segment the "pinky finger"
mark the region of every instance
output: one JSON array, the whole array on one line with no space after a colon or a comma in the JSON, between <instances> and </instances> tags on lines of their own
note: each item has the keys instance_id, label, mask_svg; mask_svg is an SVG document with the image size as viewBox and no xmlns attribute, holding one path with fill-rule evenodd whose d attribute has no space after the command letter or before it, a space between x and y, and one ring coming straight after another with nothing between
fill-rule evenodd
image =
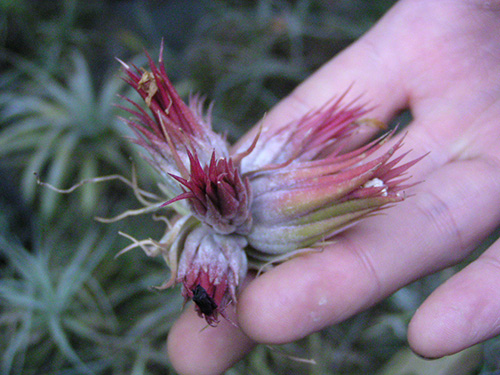
<instances>
[{"instance_id":1,"label":"pinky finger","mask_svg":"<svg viewBox=\"0 0 500 375\"><path fill-rule=\"evenodd\" d=\"M410 345L415 352L427 358L436 358L455 353L500 334L500 240L498 240L476 260L446 282L430 295L417 311L409 325L408 338Z\"/></svg>"}]
</instances>

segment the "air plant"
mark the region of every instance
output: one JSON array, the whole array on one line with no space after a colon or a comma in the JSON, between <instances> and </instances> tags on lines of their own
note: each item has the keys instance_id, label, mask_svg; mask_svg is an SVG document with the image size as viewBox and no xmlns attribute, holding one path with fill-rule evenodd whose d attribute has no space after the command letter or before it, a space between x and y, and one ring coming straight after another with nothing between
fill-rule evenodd
<instances>
[{"instance_id":1,"label":"air plant","mask_svg":"<svg viewBox=\"0 0 500 375\"><path fill-rule=\"evenodd\" d=\"M123 139L116 117L116 108L111 105L117 94L123 90L123 83L114 76L102 83L97 94L85 57L76 51L72 56L73 69L61 80L38 66L19 57L12 57L12 62L17 71L27 75L26 85L0 91L0 156L4 162L10 161L11 167L22 169L21 188L23 196L28 203L33 203L37 194L33 171L43 173L51 184L62 185L72 182L73 178L85 179L97 176L112 168L123 173L129 169L128 152L123 151L130 146ZM59 196L50 190L41 190L40 195L41 211L46 216L51 217L56 210ZM96 186L88 184L84 187L81 202L81 207L88 211L95 209L98 192Z\"/></svg>"},{"instance_id":2,"label":"air plant","mask_svg":"<svg viewBox=\"0 0 500 375\"><path fill-rule=\"evenodd\" d=\"M402 144L402 139L384 152L380 150L395 132L390 132L356 149L349 149L349 142L356 133L367 110L355 102L343 104L344 96L334 99L286 126L275 128L260 128L256 137L232 149L224 138L211 129L210 105L204 112L204 99L197 95L191 96L188 105L184 103L168 78L160 51L158 66L148 54L150 72L120 61L126 74L126 82L133 87L145 102L146 108L128 98L123 98L134 107L121 106L133 116L124 120L136 134L133 141L149 153L143 156L159 173L158 185L167 199L157 196L155 202L146 202L139 188L135 192L147 206L142 210L134 210L130 214L162 210L167 205L177 212L163 238L158 241L150 240L134 241L122 253L139 246L150 256L162 255L171 271L171 277L160 289L181 283L184 300L194 300L197 313L214 327L229 304L236 302L238 288L249 269L257 269L274 261L281 261L294 254L320 247L324 242L361 219L405 198L403 191L410 186L404 173L421 158L399 165L406 153L394 156Z\"/></svg>"},{"instance_id":3,"label":"air plant","mask_svg":"<svg viewBox=\"0 0 500 375\"><path fill-rule=\"evenodd\" d=\"M238 290L249 269L262 270L268 266L285 260L296 254L321 248L331 238L363 218L405 198L404 190L412 185L407 183L405 172L422 158L399 164L407 153L394 156L402 146L402 139L386 150L382 149L395 130L357 148L351 148L353 138L363 123L381 124L375 120L363 118L369 111L355 102L344 104L345 94L285 126L269 128L261 126L254 138L231 147L224 137L214 132L211 126L211 105L205 112L204 99L198 95L191 96L188 105L184 103L167 76L161 50L158 66L147 53L150 71L120 61L126 74L125 81L136 90L146 105L141 105L126 97L121 97L132 106L119 106L133 116L124 120L136 134L132 141L148 152L142 157L158 171L158 185L163 195L156 195L139 189L135 178L127 183L133 187L136 196L145 206L102 221L114 221L132 215L162 211L167 206L176 212L172 219L164 218L168 225L165 235L159 241L148 239L139 241L128 235L123 234L133 242L118 254L140 247L150 256L162 256L171 270L170 278L158 289L165 289L181 283L184 301L193 300L198 314L212 326L216 326L220 315L226 318L225 310L232 303L236 303Z\"/></svg>"},{"instance_id":4,"label":"air plant","mask_svg":"<svg viewBox=\"0 0 500 375\"><path fill-rule=\"evenodd\" d=\"M117 326L111 307L111 303L93 273L106 254L111 238L108 234L99 241L99 232L88 232L77 245L72 241L68 246L73 246L71 256L66 257L58 235L59 242L54 241L54 235L46 241L36 243L33 252L26 249L19 243L0 234L0 254L10 266L3 271L0 283L0 305L2 309L2 319L0 319L0 336L2 334L0 370L1 374L33 373L42 368L59 370L70 363L82 374L94 373L82 357L88 339L95 345L102 342L108 333L115 331ZM79 342L78 349L74 343Z\"/></svg>"}]
</instances>

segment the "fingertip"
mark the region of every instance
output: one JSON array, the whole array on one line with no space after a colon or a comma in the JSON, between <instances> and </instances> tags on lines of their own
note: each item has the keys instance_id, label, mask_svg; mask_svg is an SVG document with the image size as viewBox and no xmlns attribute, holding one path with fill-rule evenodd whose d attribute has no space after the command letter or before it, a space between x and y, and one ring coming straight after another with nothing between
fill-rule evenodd
<instances>
[{"instance_id":1,"label":"fingertip","mask_svg":"<svg viewBox=\"0 0 500 375\"><path fill-rule=\"evenodd\" d=\"M491 256L493 252L491 248L488 252L454 276L432 293L416 312L409 325L408 332L408 341L414 351L425 358L437 358L456 353L462 350L484 341L500 333L499 321L500 301L500 277L498 273L498 262ZM500 248L500 242L496 243L497 252Z\"/></svg>"},{"instance_id":2,"label":"fingertip","mask_svg":"<svg viewBox=\"0 0 500 375\"><path fill-rule=\"evenodd\" d=\"M167 351L171 364L179 374L184 375L194 374L199 375L214 375L222 373L231 367L241 359L253 348L254 344L244 333L222 317L217 327L207 327L206 321L198 317L192 306L188 306L180 317L171 328L167 340Z\"/></svg>"},{"instance_id":3,"label":"fingertip","mask_svg":"<svg viewBox=\"0 0 500 375\"><path fill-rule=\"evenodd\" d=\"M438 305L431 303L425 303L416 312L408 327L408 342L413 352L422 357L428 359L435 359L458 352L466 347L457 346L457 343L464 341L465 337L461 337L464 328L463 321L463 313L451 306L444 309L442 305Z\"/></svg>"},{"instance_id":4,"label":"fingertip","mask_svg":"<svg viewBox=\"0 0 500 375\"><path fill-rule=\"evenodd\" d=\"M207 354L203 344L206 340L206 334L202 332L204 321L197 317L190 305L174 324L170 330L167 339L167 352L171 363L175 369L180 374L198 374L201 361L207 362L204 367L216 368L215 364L211 364L212 360L210 357L206 358ZM192 339L198 334L195 332L199 332L197 341Z\"/></svg>"}]
</instances>

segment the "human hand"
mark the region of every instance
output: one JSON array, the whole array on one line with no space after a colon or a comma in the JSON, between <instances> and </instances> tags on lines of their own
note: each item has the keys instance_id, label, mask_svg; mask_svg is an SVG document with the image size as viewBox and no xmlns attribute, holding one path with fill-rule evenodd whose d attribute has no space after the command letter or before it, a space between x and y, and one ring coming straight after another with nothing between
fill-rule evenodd
<instances>
[{"instance_id":1,"label":"human hand","mask_svg":"<svg viewBox=\"0 0 500 375\"><path fill-rule=\"evenodd\" d=\"M372 30L308 79L266 116L267 124L282 125L321 105L354 84L349 94L353 97L363 93L363 100L376 107L369 116L388 122L400 110L410 108L414 119L407 129L404 148L413 150L412 155L430 154L412 168L413 181L425 181L411 189L412 197L387 210L387 214L366 219L337 237L335 243L320 252L301 256L288 261L248 283L239 297L236 315L230 318L238 322L240 330L223 320L216 329L201 330L206 323L189 307L172 328L168 338L168 350L171 361L180 374L209 374L222 372L243 357L257 343L279 344L294 341L330 325L338 323L378 302L408 283L461 261L497 226L500 218L500 1L462 0L401 0ZM454 353L500 333L500 244L498 240L476 260L437 289L417 311L409 326L408 339L414 351L426 357L439 357Z\"/></svg>"}]
</instances>

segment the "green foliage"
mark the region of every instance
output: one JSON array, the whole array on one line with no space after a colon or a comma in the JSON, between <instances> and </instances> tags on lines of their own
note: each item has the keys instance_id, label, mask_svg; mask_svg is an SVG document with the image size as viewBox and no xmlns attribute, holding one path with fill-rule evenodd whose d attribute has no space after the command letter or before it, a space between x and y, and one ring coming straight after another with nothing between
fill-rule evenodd
<instances>
[{"instance_id":1,"label":"green foliage","mask_svg":"<svg viewBox=\"0 0 500 375\"><path fill-rule=\"evenodd\" d=\"M82 233L80 228L71 228L74 224L70 221L60 224L57 230L46 233L44 240L36 241L31 251L6 235L0 236L0 255L6 263L0 282L0 304L2 311L0 322L0 373L8 374L64 373L89 374L110 372L114 374L129 374L132 367L139 374L146 373L147 368L158 366L165 369L170 367L164 354L165 339L172 321L180 309L181 303L178 291L167 291L163 293L151 293L150 286L161 283L165 275L164 266L148 260L141 254L131 254L117 262L113 256L117 245L114 232L102 233L91 227ZM79 234L78 242L74 240L74 232ZM83 223L83 227L89 227L89 223Z\"/></svg>"},{"instance_id":2,"label":"green foliage","mask_svg":"<svg viewBox=\"0 0 500 375\"><path fill-rule=\"evenodd\" d=\"M318 1L298 1L294 2L261 0L254 2L214 2L195 28L191 43L187 46L185 56L187 73L194 80L196 89L208 95L216 101L215 112L217 119L214 123L229 132L230 138L235 139L259 120L263 113L276 103L329 58L360 36L379 15L359 11L356 6L351 6L344 16L340 16L335 12L340 10L341 6ZM231 7L226 3L237 4Z\"/></svg>"},{"instance_id":3,"label":"green foliage","mask_svg":"<svg viewBox=\"0 0 500 375\"><path fill-rule=\"evenodd\" d=\"M117 328L110 302L99 283L92 274L106 252L110 242L109 237L97 241L97 233L86 235L69 259L61 259L61 254L47 241L36 246L32 253L14 241L7 241L4 237L0 237L0 251L5 257L9 266L0 282L0 294L3 311L0 328L3 336L2 373L21 373L24 368L28 373L39 368L49 368L56 369L69 362L85 374L91 371L77 353L71 341L70 336L83 340L101 341L102 332L113 332Z\"/></svg>"},{"instance_id":4,"label":"green foliage","mask_svg":"<svg viewBox=\"0 0 500 375\"><path fill-rule=\"evenodd\" d=\"M117 95L123 88L123 83L115 74L102 83L97 93L86 60L80 53L75 52L70 56L71 64L62 82L58 79L32 63L18 57L12 59L17 69L26 75L16 79L23 81L14 88L0 91L0 120L3 125L0 131L0 157L12 167L22 169L21 186L24 197L29 202L33 202L36 194L36 180L33 175L34 171L48 177L46 181L56 186L62 186L82 179L95 177L111 170L124 173L130 169L128 157L132 150L123 138L123 127L117 117L117 110L113 105ZM61 194L45 189L40 192L42 213L47 216L53 215L61 198ZM81 205L89 213L98 201L97 197L99 190L96 185L88 184L82 188Z\"/></svg>"},{"instance_id":5,"label":"green foliage","mask_svg":"<svg viewBox=\"0 0 500 375\"><path fill-rule=\"evenodd\" d=\"M33 2L25 0L16 1L4 0L0 2L0 27L2 34L1 45L7 49L34 58L47 72L58 73L59 64L61 59L73 46L87 42L88 34L81 29L82 25L77 22L81 9L77 9L78 0L70 0L54 2L46 1Z\"/></svg>"}]
</instances>

